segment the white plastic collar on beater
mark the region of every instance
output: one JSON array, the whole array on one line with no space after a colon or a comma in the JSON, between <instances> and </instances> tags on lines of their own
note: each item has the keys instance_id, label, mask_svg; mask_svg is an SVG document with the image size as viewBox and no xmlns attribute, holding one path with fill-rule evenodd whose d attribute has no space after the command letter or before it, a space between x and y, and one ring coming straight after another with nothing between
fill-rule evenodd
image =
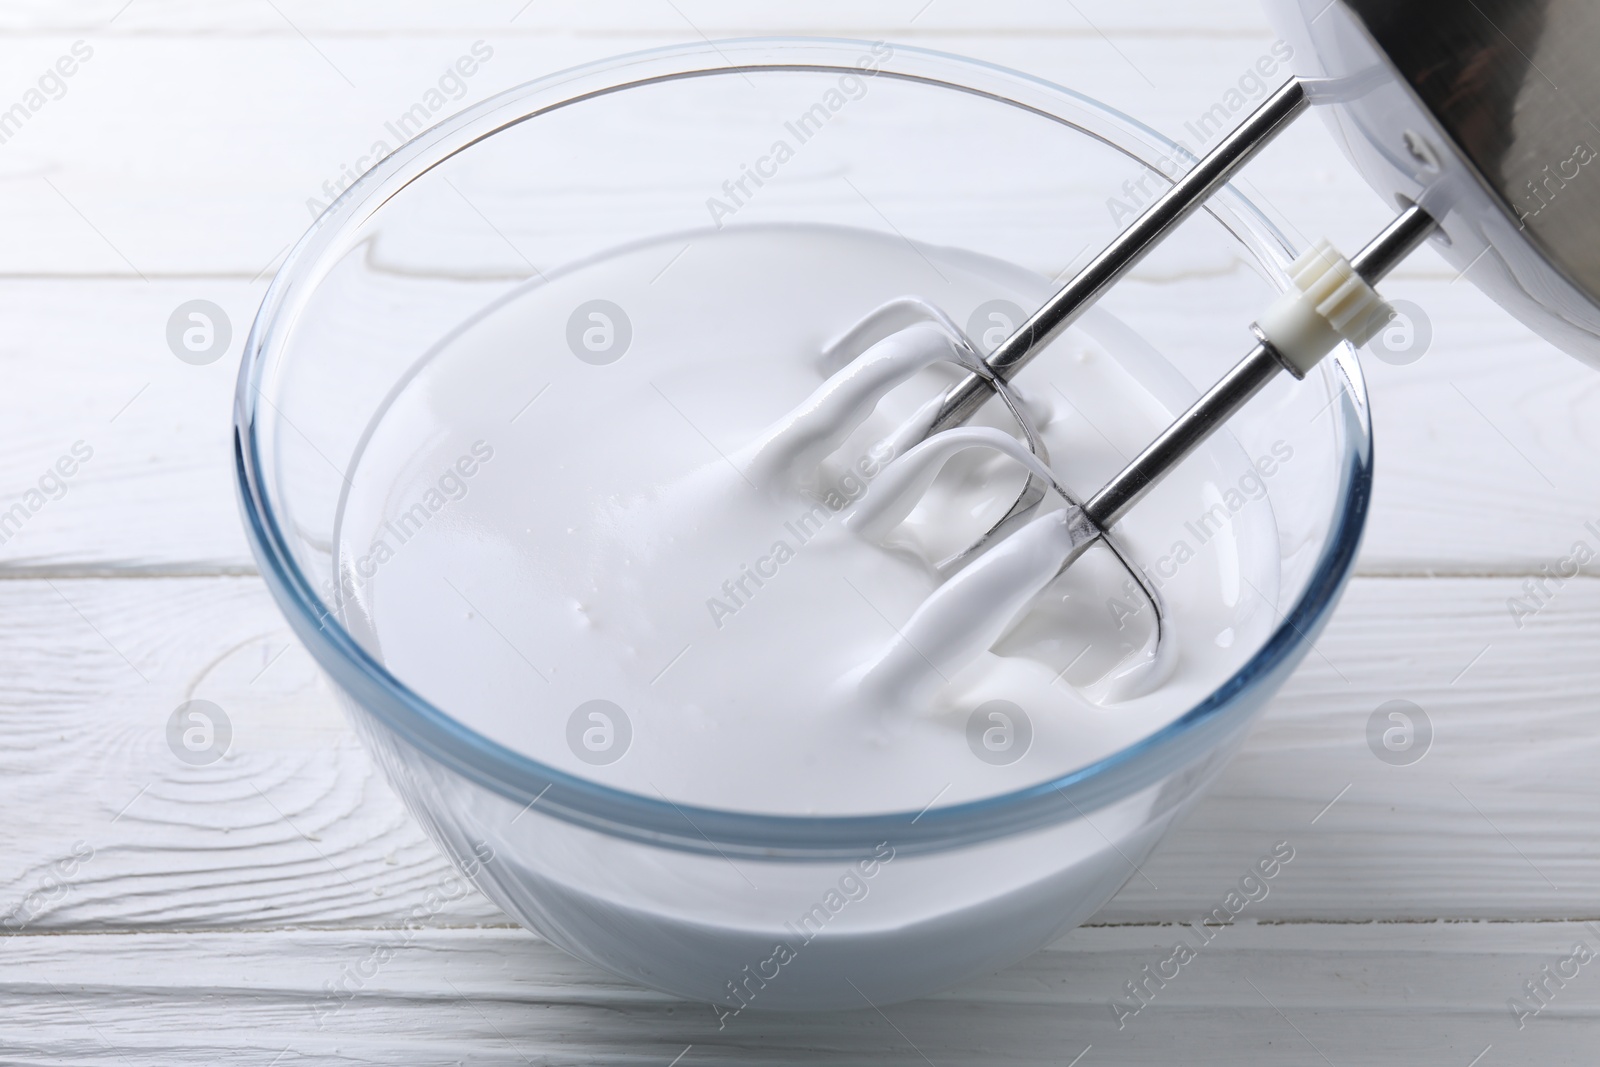
<instances>
[{"instance_id":1,"label":"white plastic collar on beater","mask_svg":"<svg viewBox=\"0 0 1600 1067\"><path fill-rule=\"evenodd\" d=\"M1255 331L1274 348L1288 369L1300 379L1343 340L1361 348L1394 317L1394 311L1331 244L1324 240L1296 260L1289 270L1293 286L1275 301L1254 325Z\"/></svg>"}]
</instances>

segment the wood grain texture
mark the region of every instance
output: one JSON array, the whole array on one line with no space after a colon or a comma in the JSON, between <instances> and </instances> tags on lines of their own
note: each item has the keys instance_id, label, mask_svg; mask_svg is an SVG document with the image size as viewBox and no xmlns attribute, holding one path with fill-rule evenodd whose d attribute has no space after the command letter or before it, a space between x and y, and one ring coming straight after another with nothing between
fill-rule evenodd
<instances>
[{"instance_id":1,"label":"wood grain texture","mask_svg":"<svg viewBox=\"0 0 1600 1067\"><path fill-rule=\"evenodd\" d=\"M349 39L337 63L363 76L352 89L299 38L193 40L162 32L109 42L80 72L67 96L52 102L0 151L0 202L19 229L0 249L1 299L7 322L0 359L21 386L0 399L10 446L0 461L0 497L19 495L77 439L97 450L70 492L0 547L0 567L15 573L231 573L254 569L238 531L228 455L229 398L238 350L273 265L311 218L305 204L365 150L386 119L412 101L472 41L470 34ZM1368 360L1379 439L1379 483L1363 566L1370 573L1526 573L1562 553L1596 512L1600 473L1581 459L1594 448L1600 380L1534 337L1424 251L1388 288L1428 312L1435 338L1422 362L1399 368ZM962 41L967 50L1091 88L1176 134L1195 112L1196 94L1173 91L1178 84L1221 86L1263 48L1259 35L1224 41L1202 51L1169 39L1137 39L1162 81L1149 86L1101 40L1050 43L971 34ZM1384 209L1340 160L1318 122L1301 123L1248 172L1246 183L1301 240L1324 232L1352 247L1381 222ZM546 70L623 48L627 42L530 35L509 40L470 83L463 103ZM210 298L227 310L235 331L231 356L207 368L179 364L165 348L165 319L180 302ZM1154 334L1193 329L1208 313L1195 279L1168 276L1129 286L1143 304L1129 314ZM0 54L21 71L51 59L70 38L0 38ZM1056 269L1072 250L1040 246L1034 255L1042 269ZM1015 206L1023 213L1049 210L1044 201ZM101 518L117 515L116 537Z\"/></svg>"},{"instance_id":2,"label":"wood grain texture","mask_svg":"<svg viewBox=\"0 0 1600 1067\"><path fill-rule=\"evenodd\" d=\"M0 581L0 672L13 699L0 709L8 744L0 758L0 811L22 813L0 864L0 915L23 906L28 930L351 926L400 922L424 901L448 870L373 769L317 675L254 578ZM1519 630L1505 605L1520 583L1510 579L1357 579L1326 634L1207 797L1096 921L1186 921L1204 914L1259 854L1279 839L1294 842L1300 857L1256 915L1269 920L1600 919L1600 859L1591 845L1600 829L1600 783L1590 771L1600 751L1594 728L1600 674L1591 637L1600 623L1600 581L1574 579ZM210 699L223 708L235 731L228 758L203 769L181 764L167 745L167 719L182 701ZM1412 767L1385 765L1367 747L1367 719L1391 698L1414 701L1432 719L1433 749ZM505 921L482 901L461 899L427 921L443 925ZM94 853L61 891L50 873L80 842ZM45 885L50 899L26 903Z\"/></svg>"},{"instance_id":3,"label":"wood grain texture","mask_svg":"<svg viewBox=\"0 0 1600 1067\"><path fill-rule=\"evenodd\" d=\"M237 348L272 271L324 190L478 38L497 50L452 108L550 72L629 50L720 36L793 32L889 39L974 55L1077 87L1177 137L1266 51L1272 38L1253 0L1031 2L632 0L347 0L6 0L0 11L0 111L81 38L96 56L0 150L0 322L1 511L81 440L95 456L0 549L0 814L9 828L0 863L0 1063L146 1064L809 1063L1590 1064L1600 1031L1600 983L1589 964L1520 1029L1506 1002L1581 941L1600 948L1600 886L1600 787L1595 778L1600 581L1570 580L1519 628L1506 602L1600 519L1600 475L1581 459L1595 448L1600 382L1496 310L1425 251L1386 286L1427 311L1433 348L1409 367L1367 360L1379 445L1378 488L1358 578L1329 629L1205 800L1092 924L1010 970L928 1002L819 1017L748 1014L720 1033L708 1011L610 980L518 929L477 896L427 905L450 871L380 778L258 581L238 530L227 448ZM1386 215L1314 120L1296 125L1239 182L1295 238L1358 246ZM1208 913L1264 848L1292 840L1297 856L1247 922L1225 930L1120 1031L1108 1002L1184 935L1176 925ZM195 297L223 305L236 331L229 357L204 368L178 363L163 340L168 314ZM1365 726L1378 704L1399 697L1424 707L1436 733L1428 756L1408 767L1386 765L1369 750ZM197 769L168 749L167 718L192 697L221 704L235 731L228 759ZM1145 275L1130 291L1149 301L1152 332L1215 327L1184 278ZM390 957L343 1007L327 990L376 954ZM1041 244L1027 254L1043 270L1073 252ZM1015 217L1049 208L1046 189Z\"/></svg>"},{"instance_id":4,"label":"wood grain texture","mask_svg":"<svg viewBox=\"0 0 1600 1067\"><path fill-rule=\"evenodd\" d=\"M1600 916L1600 869L1588 865L1600 824L1600 798L1581 769L1600 755L1593 636L1600 621L1600 582L1577 578L1556 591L1544 610L1517 623L1507 602L1523 595L1516 579L1357 579L1325 633L1212 790L1148 865L1099 916L1100 921L1195 918L1168 890L1191 902L1224 893L1241 865L1275 839L1303 842L1296 869L1264 904L1264 916L1276 919L1593 918ZM1399 699L1419 705L1432 723L1431 749L1408 767L1385 764L1368 745L1368 721L1384 702Z\"/></svg>"},{"instance_id":5,"label":"wood grain texture","mask_svg":"<svg viewBox=\"0 0 1600 1067\"><path fill-rule=\"evenodd\" d=\"M388 790L256 579L209 578L201 580L21 581L0 583L0 600L11 605L3 646L4 691L18 695L0 711L8 743L0 754L0 811L31 813L5 853L0 915L19 915L25 929L184 926L317 925L387 921L420 905L450 869ZM179 704L203 698L221 705L233 731L227 758L204 768L182 764L168 744L167 721ZM482 901L464 899L435 918L441 921L505 921ZM76 847L93 855L64 880L58 866Z\"/></svg>"},{"instance_id":6,"label":"wood grain texture","mask_svg":"<svg viewBox=\"0 0 1600 1067\"><path fill-rule=\"evenodd\" d=\"M0 456L0 512L8 507L78 440L95 449L60 499L49 502L0 545L0 574L252 573L255 566L242 538L232 482L231 409L239 345L266 283L196 278L141 281L33 280L0 284L0 314L9 327L0 340L0 367L19 387L0 394L0 423L6 427L7 447ZM1365 359L1378 442L1375 498L1359 567L1367 574L1527 574L1568 554L1575 539L1590 538L1583 524L1600 520L1600 470L1584 459L1600 446L1600 377L1540 341L1464 285L1426 276L1399 279L1391 291L1423 308L1432 323L1433 346L1418 362L1401 367ZM228 357L202 368L179 362L165 346L166 320L179 304L199 297L221 305L233 323L235 343ZM1151 335L1203 327L1223 336L1236 325L1209 314L1200 296L1176 281L1129 283L1129 291L1164 314L1138 323Z\"/></svg>"},{"instance_id":7,"label":"wood grain texture","mask_svg":"<svg viewBox=\"0 0 1600 1067\"><path fill-rule=\"evenodd\" d=\"M1119 1030L1110 1004L1144 969L1167 957L1185 932L1171 927L1085 928L1015 967L927 1001L821 1015L741 1014L719 1032L713 1012L608 979L520 930L396 931L20 936L3 944L8 966L0 979L0 1052L8 1063L288 1064L336 1062L419 1065L471 1063L681 1065L712 1063L807 1064L1128 1064L1425 1065L1589 1064L1600 1027L1600 978L1587 963L1520 1029L1506 1002L1583 942L1592 951L1600 942L1594 924L1266 925L1224 927ZM342 980L357 993L347 1002L327 992Z\"/></svg>"},{"instance_id":8,"label":"wood grain texture","mask_svg":"<svg viewBox=\"0 0 1600 1067\"><path fill-rule=\"evenodd\" d=\"M82 36L95 55L2 146L0 202L18 229L0 251L0 273L149 277L205 273L252 279L265 270L314 218L307 205L382 140L397 147L384 126L418 101L477 39L495 52L434 117L438 118L509 87L586 62L665 43L661 37L494 34L467 29L396 38L338 37L318 47L295 33L265 37ZM1229 37L1202 51L1172 37L1132 38L1117 46L1097 34L1059 39L973 33L960 36L961 52L1090 91L1110 104L1196 146L1186 129L1267 52L1270 37ZM1387 210L1340 158L1319 121L1301 122L1249 169L1245 188L1306 234L1356 244L1374 231ZM18 74L0 101L17 99L80 38L65 33L0 39L0 61ZM1077 249L1043 249L1040 264L1068 259ZM1038 204L1016 204L1019 214L1049 210L1048 189ZM699 187L681 190L688 203L701 203L707 194ZM716 116L682 115L687 130ZM854 196L848 186L835 181L830 194ZM699 37L686 29L680 40L693 44Z\"/></svg>"}]
</instances>

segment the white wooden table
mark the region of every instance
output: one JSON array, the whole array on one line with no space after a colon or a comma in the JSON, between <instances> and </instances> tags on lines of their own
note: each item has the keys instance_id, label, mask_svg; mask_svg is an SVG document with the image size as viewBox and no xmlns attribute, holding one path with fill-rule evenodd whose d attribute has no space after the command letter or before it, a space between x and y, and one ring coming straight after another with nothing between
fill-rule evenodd
<instances>
[{"instance_id":1,"label":"white wooden table","mask_svg":"<svg viewBox=\"0 0 1600 1067\"><path fill-rule=\"evenodd\" d=\"M1558 587L1519 626L1507 602L1581 540L1600 550L1600 465L1600 380L1531 335L1424 251L1389 286L1428 311L1435 340L1418 363L1369 366L1379 441L1378 492L1358 575L1330 629L1205 802L1095 922L1019 966L927 1002L823 1017L760 1016L720 1036L709 1010L624 985L562 956L474 896L433 911L424 903L448 869L383 783L270 602L240 536L230 478L229 411L239 345L274 264L311 218L309 205L477 39L495 49L460 103L584 60L679 40L785 31L886 38L976 55L1082 88L1176 135L1266 51L1272 38L1252 0L785 0L754 5L725 0L346 0L10 0L0 5L0 109L24 101L28 115L0 146L0 511L11 506L80 440L94 455L0 544L0 929L0 1062L141 1064L446 1063L873 1063L1496 1064L1597 1062L1600 964L1563 963L1578 942L1600 951L1600 564ZM1357 246L1385 214L1315 121L1299 124L1248 171L1245 186L1301 234ZM1108 1003L1278 841L1297 856L1260 901L1119 1032ZM235 727L229 758L204 769L179 764L165 742L168 715L191 697L217 701ZM217 302L234 324L228 357L203 367L174 359L164 335L172 309L193 298ZM1434 724L1432 751L1410 767L1380 762L1365 741L1369 715L1390 698L1415 701ZM336 1016L315 1013L327 986L385 946L393 955ZM27 96L78 40L93 53L70 78ZM425 928L400 929L420 907Z\"/></svg>"}]
</instances>

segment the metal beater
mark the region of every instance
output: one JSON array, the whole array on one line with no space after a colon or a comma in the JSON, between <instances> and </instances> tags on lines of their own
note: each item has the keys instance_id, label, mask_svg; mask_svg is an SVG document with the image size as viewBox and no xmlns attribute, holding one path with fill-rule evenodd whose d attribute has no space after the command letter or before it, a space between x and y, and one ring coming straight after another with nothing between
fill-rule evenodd
<instances>
[{"instance_id":1,"label":"metal beater","mask_svg":"<svg viewBox=\"0 0 1600 1067\"><path fill-rule=\"evenodd\" d=\"M1268 0L1268 9L1294 50L1296 72L986 358L936 309L910 297L877 309L832 346L832 357L847 357L916 322L935 321L956 333L971 372L945 393L936 410L903 431L901 444L927 449L940 434L966 423L991 396L998 395L1018 422L1031 457L1029 481L1006 515L974 544L937 565L942 577L954 576L1033 516L1052 490L1067 501L1071 541L1062 569L1098 540L1109 544L1155 608L1159 641L1160 598L1112 537L1114 525L1178 464L1282 371L1301 379L1323 356L1345 342L1363 346L1394 316L1372 288L1431 235L1440 254L1490 296L1550 341L1591 363L1600 363L1600 168L1599 161L1600 70L1591 59L1600 43L1600 5L1587 0ZM1073 499L1049 473L1047 456L1006 383L1285 128L1314 104L1326 115L1348 157L1378 193L1401 208L1395 220L1349 260L1323 242L1291 268L1294 286L1251 327L1259 339L1251 351L1121 471L1085 502Z\"/></svg>"}]
</instances>

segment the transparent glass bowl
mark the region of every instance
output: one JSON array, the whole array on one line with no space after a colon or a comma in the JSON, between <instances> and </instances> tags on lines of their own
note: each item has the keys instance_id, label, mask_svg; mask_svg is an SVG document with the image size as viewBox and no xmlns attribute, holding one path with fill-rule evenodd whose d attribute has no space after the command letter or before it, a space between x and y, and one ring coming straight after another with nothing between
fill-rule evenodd
<instances>
[{"instance_id":1,"label":"transparent glass bowl","mask_svg":"<svg viewBox=\"0 0 1600 1067\"><path fill-rule=\"evenodd\" d=\"M539 275L628 244L719 226L812 223L852 226L980 253L1056 276L1100 247L1192 157L1150 129L1069 89L969 59L874 42L785 39L726 42L630 55L547 77L495 97L431 129L365 173L304 236L271 286L249 337L237 391L235 449L244 521L264 579L413 813L453 861L506 912L580 958L646 985L715 1004L724 1025L745 1008L825 1009L919 997L1018 960L1092 915L1125 882L1223 764L1321 629L1351 569L1370 497L1371 437L1364 386L1352 350L1339 353L1303 384L1281 380L1256 399L1229 427L1251 457L1283 442L1295 450L1295 474L1268 483L1282 551L1275 631L1235 674L1166 728L1067 776L979 801L883 815L804 817L694 808L593 783L495 743L417 695L342 622L333 604L336 528L342 485L370 421L440 339L495 300ZM1290 245L1248 200L1227 188L1101 303L1202 388L1250 345L1246 326L1282 285ZM796 150L777 175L728 190L780 139ZM566 350L528 353L529 360L571 360ZM811 114L817 130L776 121ZM1176 388L1173 407L1196 394Z\"/></svg>"}]
</instances>

